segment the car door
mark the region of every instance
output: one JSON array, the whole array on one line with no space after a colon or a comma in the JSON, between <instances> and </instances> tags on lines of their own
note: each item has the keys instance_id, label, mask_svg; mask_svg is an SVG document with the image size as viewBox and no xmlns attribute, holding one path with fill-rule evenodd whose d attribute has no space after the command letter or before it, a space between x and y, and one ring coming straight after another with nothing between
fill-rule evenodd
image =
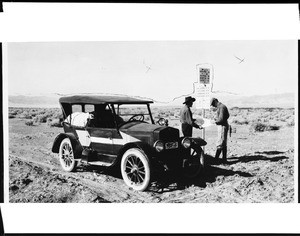
<instances>
[{"instance_id":1,"label":"car door","mask_svg":"<svg viewBox=\"0 0 300 236\"><path fill-rule=\"evenodd\" d=\"M98 154L107 155L114 155L113 150L113 129L109 128L103 128L87 127L87 130L90 136L90 140L91 142L90 147L96 151L97 151Z\"/></svg>"}]
</instances>

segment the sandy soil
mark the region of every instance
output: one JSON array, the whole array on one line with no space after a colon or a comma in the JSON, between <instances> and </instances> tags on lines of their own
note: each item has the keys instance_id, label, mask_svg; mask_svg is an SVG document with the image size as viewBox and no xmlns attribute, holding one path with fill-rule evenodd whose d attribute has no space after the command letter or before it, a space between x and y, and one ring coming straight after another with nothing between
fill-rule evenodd
<instances>
[{"instance_id":1,"label":"sandy soil","mask_svg":"<svg viewBox=\"0 0 300 236\"><path fill-rule=\"evenodd\" d=\"M59 128L51 128L45 124L34 126L25 126L25 120L15 118L9 120L9 202L84 202L93 203L111 202L115 203L120 202L130 203L135 202L155 203L184 202L189 203L240 202L245 203L252 202L276 202L285 203L294 201L294 127L283 127L279 130L259 133L251 133L248 126L236 126L237 130L228 141L228 164L222 164L214 162L213 157L215 150L216 127L212 127L206 130L206 140L208 144L205 148L209 165L204 176L189 181L183 180L172 173L160 175L151 185L148 191L142 192L134 191L126 186L118 173L109 172L104 169L84 165L80 165L75 173L62 172L56 154L52 153L51 149L54 138L63 130ZM198 129L193 136L200 136Z\"/></svg>"}]
</instances>

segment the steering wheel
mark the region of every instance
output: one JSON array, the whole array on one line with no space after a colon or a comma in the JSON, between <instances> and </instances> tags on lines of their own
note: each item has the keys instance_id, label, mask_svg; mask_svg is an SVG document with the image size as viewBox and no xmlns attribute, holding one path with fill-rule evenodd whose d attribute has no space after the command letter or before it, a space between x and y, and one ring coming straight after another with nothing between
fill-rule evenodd
<instances>
[{"instance_id":1,"label":"steering wheel","mask_svg":"<svg viewBox=\"0 0 300 236\"><path fill-rule=\"evenodd\" d=\"M128 121L128 122L133 121L144 121L144 115L142 114L135 114L137 115L133 115Z\"/></svg>"}]
</instances>

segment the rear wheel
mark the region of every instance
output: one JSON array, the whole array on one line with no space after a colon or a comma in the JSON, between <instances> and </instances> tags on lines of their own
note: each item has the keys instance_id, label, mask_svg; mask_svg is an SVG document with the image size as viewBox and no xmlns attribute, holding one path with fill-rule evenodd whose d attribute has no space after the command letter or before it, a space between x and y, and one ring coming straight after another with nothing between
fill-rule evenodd
<instances>
[{"instance_id":1,"label":"rear wheel","mask_svg":"<svg viewBox=\"0 0 300 236\"><path fill-rule=\"evenodd\" d=\"M74 158L74 154L71 142L69 138L64 138L66 139L63 139L60 145L59 152L59 159L61 166L63 170L69 172L74 171L76 166L76 162Z\"/></svg>"},{"instance_id":2,"label":"rear wheel","mask_svg":"<svg viewBox=\"0 0 300 236\"><path fill-rule=\"evenodd\" d=\"M141 150L137 148L131 148L124 153L122 157L121 164L121 172L123 179L126 184L127 185L135 190L142 191L144 191L149 186L150 180L150 165L149 160L146 154Z\"/></svg>"},{"instance_id":3,"label":"rear wheel","mask_svg":"<svg viewBox=\"0 0 300 236\"><path fill-rule=\"evenodd\" d=\"M189 178L193 178L204 172L205 164L204 152L203 151L201 148L191 148L190 152L190 156L186 159L184 165L184 169L183 171L185 176Z\"/></svg>"}]
</instances>

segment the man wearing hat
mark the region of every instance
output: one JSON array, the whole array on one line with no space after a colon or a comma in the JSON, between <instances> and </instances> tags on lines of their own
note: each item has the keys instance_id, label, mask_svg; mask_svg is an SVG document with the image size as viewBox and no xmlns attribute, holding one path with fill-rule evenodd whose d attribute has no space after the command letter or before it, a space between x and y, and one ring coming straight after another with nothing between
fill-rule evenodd
<instances>
[{"instance_id":1,"label":"man wearing hat","mask_svg":"<svg viewBox=\"0 0 300 236\"><path fill-rule=\"evenodd\" d=\"M226 106L220 102L216 98L212 98L210 102L210 106L213 108L216 108L216 116L213 122L217 125L218 129L218 136L216 145L217 147L215 157L217 160L222 152L222 157L223 161L226 161L227 157L227 137L229 126L228 121L227 121L230 115Z\"/></svg>"},{"instance_id":2,"label":"man wearing hat","mask_svg":"<svg viewBox=\"0 0 300 236\"><path fill-rule=\"evenodd\" d=\"M192 137L192 129L193 127L197 128L201 128L195 123L195 119L192 118L192 113L190 109L193 105L193 103L196 99L190 96L186 97L185 98L185 102L182 104L186 104L181 108L180 113L180 121L182 124L182 132L185 138L186 137Z\"/></svg>"}]
</instances>

